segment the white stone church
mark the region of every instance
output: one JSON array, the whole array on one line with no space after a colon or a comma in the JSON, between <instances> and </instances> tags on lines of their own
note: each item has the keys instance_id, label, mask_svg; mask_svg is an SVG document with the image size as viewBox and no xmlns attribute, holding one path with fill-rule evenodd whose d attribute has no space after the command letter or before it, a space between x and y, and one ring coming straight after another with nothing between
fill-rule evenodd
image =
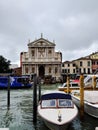
<instances>
[{"instance_id":1,"label":"white stone church","mask_svg":"<svg viewBox=\"0 0 98 130\"><path fill-rule=\"evenodd\" d=\"M38 74L36 75L42 79L45 79L43 78L47 75L50 75L56 79L57 82L60 78L61 80L61 69L62 57L62 53L60 52L55 52L55 43L49 41L43 38L41 34L41 38L38 39L32 42L29 42L28 45L28 52L21 52L20 56L20 60L22 69L22 75L25 75Z\"/></svg>"}]
</instances>

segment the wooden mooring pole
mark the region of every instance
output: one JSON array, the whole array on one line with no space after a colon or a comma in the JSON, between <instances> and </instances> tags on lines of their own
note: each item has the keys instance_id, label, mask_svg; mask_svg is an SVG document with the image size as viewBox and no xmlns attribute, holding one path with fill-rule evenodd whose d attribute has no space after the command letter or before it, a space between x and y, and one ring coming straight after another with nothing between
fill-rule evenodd
<instances>
[{"instance_id":1,"label":"wooden mooring pole","mask_svg":"<svg viewBox=\"0 0 98 130\"><path fill-rule=\"evenodd\" d=\"M71 77L67 76L67 93L70 93L70 78Z\"/></svg>"},{"instance_id":2,"label":"wooden mooring pole","mask_svg":"<svg viewBox=\"0 0 98 130\"><path fill-rule=\"evenodd\" d=\"M84 115L84 76L82 74L80 77L80 116L83 117Z\"/></svg>"},{"instance_id":3,"label":"wooden mooring pole","mask_svg":"<svg viewBox=\"0 0 98 130\"><path fill-rule=\"evenodd\" d=\"M37 75L35 73L34 77L34 81L33 92L33 123L36 123L37 121Z\"/></svg>"},{"instance_id":4,"label":"wooden mooring pole","mask_svg":"<svg viewBox=\"0 0 98 130\"><path fill-rule=\"evenodd\" d=\"M96 76L94 76L92 77L93 83L92 87L93 85L93 90L97 89L96 88L96 84L97 84L96 80Z\"/></svg>"},{"instance_id":5,"label":"wooden mooring pole","mask_svg":"<svg viewBox=\"0 0 98 130\"><path fill-rule=\"evenodd\" d=\"M39 95L39 102L41 98L41 78L38 79L38 83Z\"/></svg>"},{"instance_id":6,"label":"wooden mooring pole","mask_svg":"<svg viewBox=\"0 0 98 130\"><path fill-rule=\"evenodd\" d=\"M10 76L8 76L8 81L7 94L7 106L9 109L10 105Z\"/></svg>"}]
</instances>

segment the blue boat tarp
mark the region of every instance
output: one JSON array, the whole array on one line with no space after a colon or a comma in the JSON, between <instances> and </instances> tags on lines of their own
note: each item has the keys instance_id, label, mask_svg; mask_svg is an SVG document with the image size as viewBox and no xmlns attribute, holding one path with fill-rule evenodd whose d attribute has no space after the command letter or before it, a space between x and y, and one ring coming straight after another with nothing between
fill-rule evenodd
<instances>
[{"instance_id":1,"label":"blue boat tarp","mask_svg":"<svg viewBox=\"0 0 98 130\"><path fill-rule=\"evenodd\" d=\"M25 76L21 77L23 76L19 77L15 76L16 77L12 76L14 77L10 76L10 88L28 88L32 87L32 84L29 82L29 78L27 77L23 77ZM8 88L9 83L7 82L9 82L9 78L7 76L5 77L0 77L0 89L7 88Z\"/></svg>"},{"instance_id":2,"label":"blue boat tarp","mask_svg":"<svg viewBox=\"0 0 98 130\"><path fill-rule=\"evenodd\" d=\"M8 85L8 77L0 77L0 88L6 88Z\"/></svg>"},{"instance_id":3,"label":"blue boat tarp","mask_svg":"<svg viewBox=\"0 0 98 130\"><path fill-rule=\"evenodd\" d=\"M72 99L70 94L62 93L48 93L50 94L45 94L41 96L41 100L56 99Z\"/></svg>"}]
</instances>

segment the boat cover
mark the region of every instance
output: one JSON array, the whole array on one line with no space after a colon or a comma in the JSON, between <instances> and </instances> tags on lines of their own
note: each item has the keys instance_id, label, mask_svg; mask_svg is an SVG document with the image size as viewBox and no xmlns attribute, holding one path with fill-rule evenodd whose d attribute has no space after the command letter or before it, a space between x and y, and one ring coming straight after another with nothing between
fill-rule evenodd
<instances>
[{"instance_id":1,"label":"boat cover","mask_svg":"<svg viewBox=\"0 0 98 130\"><path fill-rule=\"evenodd\" d=\"M72 99L70 94L58 93L48 93L50 94L45 94L41 96L41 100L56 99Z\"/></svg>"},{"instance_id":2,"label":"boat cover","mask_svg":"<svg viewBox=\"0 0 98 130\"><path fill-rule=\"evenodd\" d=\"M85 91L84 94L84 100L85 100L91 103L98 103L98 91Z\"/></svg>"}]
</instances>

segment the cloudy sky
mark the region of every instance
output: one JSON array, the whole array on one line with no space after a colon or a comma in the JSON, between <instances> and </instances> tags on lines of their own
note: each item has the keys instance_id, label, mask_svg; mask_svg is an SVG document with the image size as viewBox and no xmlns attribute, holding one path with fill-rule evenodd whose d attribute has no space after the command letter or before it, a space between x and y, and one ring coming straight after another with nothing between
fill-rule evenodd
<instances>
[{"instance_id":1,"label":"cloudy sky","mask_svg":"<svg viewBox=\"0 0 98 130\"><path fill-rule=\"evenodd\" d=\"M86 56L94 52L98 51L98 0L0 0L0 51L0 55L4 56L7 59L11 61L11 63L19 63L20 56L20 52L29 50L28 49L27 44L28 44L28 40L32 41L41 37L41 33L43 33L43 37L48 40L52 42L54 39L55 41L56 47L56 51L61 51L63 56L63 61L69 60L73 60L79 58L83 56Z\"/></svg>"}]
</instances>

